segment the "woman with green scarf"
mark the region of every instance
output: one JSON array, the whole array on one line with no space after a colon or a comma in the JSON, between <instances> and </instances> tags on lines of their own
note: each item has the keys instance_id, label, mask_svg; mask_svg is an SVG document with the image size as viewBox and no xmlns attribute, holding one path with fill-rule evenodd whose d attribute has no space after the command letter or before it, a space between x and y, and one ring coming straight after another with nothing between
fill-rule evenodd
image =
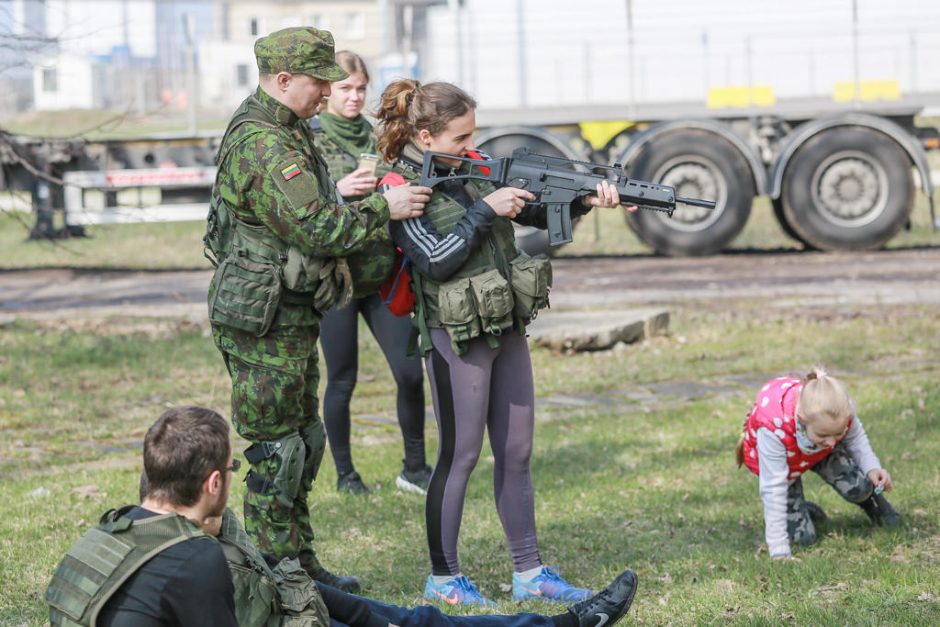
<instances>
[{"instance_id":1,"label":"woman with green scarf","mask_svg":"<svg viewBox=\"0 0 940 627\"><path fill-rule=\"evenodd\" d=\"M350 401L357 381L358 361L358 318L361 314L384 354L397 384L397 414L404 442L403 469L396 479L396 485L404 491L425 494L431 470L426 463L424 441L425 404L422 366L420 360L406 358L407 345L411 332L411 318L394 316L385 305L378 292L352 299L346 307L332 309L324 315L320 327L320 339L327 370L327 382L324 398L323 414L330 448L337 471L337 490L364 495L370 491L354 468L350 448ZM338 192L345 202L356 200L373 192L380 177L390 170L381 160L377 164L362 156L376 154L373 128L362 114L369 75L361 57L349 51L338 51L335 61L349 73L348 79L331 83L331 94L317 117L311 120L318 149L326 161Z\"/></svg>"}]
</instances>

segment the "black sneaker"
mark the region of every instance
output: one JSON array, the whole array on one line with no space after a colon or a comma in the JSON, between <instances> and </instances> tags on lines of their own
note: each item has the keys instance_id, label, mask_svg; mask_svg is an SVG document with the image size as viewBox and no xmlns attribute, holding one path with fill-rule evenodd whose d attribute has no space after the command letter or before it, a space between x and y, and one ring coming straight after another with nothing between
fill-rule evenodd
<instances>
[{"instance_id":1,"label":"black sneaker","mask_svg":"<svg viewBox=\"0 0 940 627\"><path fill-rule=\"evenodd\" d=\"M577 618L579 627L606 627L619 621L628 611L633 601L637 586L637 578L635 573L628 569L622 573L602 591L585 601L572 605L567 609Z\"/></svg>"},{"instance_id":2,"label":"black sneaker","mask_svg":"<svg viewBox=\"0 0 940 627\"><path fill-rule=\"evenodd\" d=\"M431 466L426 466L416 471L409 471L404 466L401 472L396 479L396 486L403 491L422 495L426 495L432 472Z\"/></svg>"},{"instance_id":3,"label":"black sneaker","mask_svg":"<svg viewBox=\"0 0 940 627\"><path fill-rule=\"evenodd\" d=\"M359 592L361 588L359 581L356 577L350 576L337 576L321 566L309 573L312 579L342 591L354 594Z\"/></svg>"},{"instance_id":4,"label":"black sneaker","mask_svg":"<svg viewBox=\"0 0 940 627\"><path fill-rule=\"evenodd\" d=\"M364 483L360 475L355 471L350 472L337 478L337 491L345 492L356 495L366 495L372 491Z\"/></svg>"}]
</instances>

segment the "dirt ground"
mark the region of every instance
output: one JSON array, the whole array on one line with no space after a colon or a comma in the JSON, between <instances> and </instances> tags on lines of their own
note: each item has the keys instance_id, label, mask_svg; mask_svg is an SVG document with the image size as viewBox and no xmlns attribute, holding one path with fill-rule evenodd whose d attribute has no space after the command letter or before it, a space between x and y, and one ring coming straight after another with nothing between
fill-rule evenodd
<instances>
[{"instance_id":1,"label":"dirt ground","mask_svg":"<svg viewBox=\"0 0 940 627\"><path fill-rule=\"evenodd\" d=\"M828 307L848 305L873 305L940 304L940 247L854 253L765 252L678 259L647 256L558 258L554 262L553 310L610 309L695 302L702 307L719 307L730 300L755 300L773 307ZM117 314L204 317L209 271L128 272L60 269L0 272L0 315L36 318L70 318Z\"/></svg>"}]
</instances>

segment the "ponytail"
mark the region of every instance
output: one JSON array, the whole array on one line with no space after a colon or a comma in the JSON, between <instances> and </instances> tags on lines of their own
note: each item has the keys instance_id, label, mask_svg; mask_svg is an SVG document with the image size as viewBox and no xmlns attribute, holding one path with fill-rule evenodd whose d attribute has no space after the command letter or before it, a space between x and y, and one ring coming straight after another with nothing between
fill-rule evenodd
<instances>
[{"instance_id":1,"label":"ponytail","mask_svg":"<svg viewBox=\"0 0 940 627\"><path fill-rule=\"evenodd\" d=\"M400 79L389 84L382 93L378 109L374 114L378 123L376 128L377 148L386 162L393 162L399 158L405 145L415 137L420 130L428 130L432 136L440 135L452 120L476 108L476 101L460 88L449 83L435 82L422 85L419 81L412 79Z\"/></svg>"}]
</instances>

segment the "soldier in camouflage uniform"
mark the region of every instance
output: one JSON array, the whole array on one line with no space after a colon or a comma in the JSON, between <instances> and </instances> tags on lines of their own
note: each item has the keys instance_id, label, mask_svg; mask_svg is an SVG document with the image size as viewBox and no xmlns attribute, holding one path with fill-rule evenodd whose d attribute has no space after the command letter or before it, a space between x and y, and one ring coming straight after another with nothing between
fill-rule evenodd
<instances>
[{"instance_id":1,"label":"soldier in camouflage uniform","mask_svg":"<svg viewBox=\"0 0 940 627\"><path fill-rule=\"evenodd\" d=\"M338 204L334 187L306 120L315 114L322 99L330 94L330 83L348 75L335 63L332 35L312 28L287 28L259 39L254 46L260 75L259 88L240 105L226 131L217 156L218 172L212 195L205 242L216 268L209 290L209 314L214 339L232 379L232 419L238 433L253 444L244 453L250 465L244 508L247 530L262 550L280 557L296 557L313 578L352 592L360 587L354 577L337 577L322 567L316 556L307 496L318 473L325 446L324 430L319 415L317 391L319 378L316 347L321 313L352 296L355 279L347 261L375 241L388 219L405 219L419 215L431 191L423 187L392 189L351 204ZM392 254L386 238L377 238L384 254Z\"/></svg>"}]
</instances>

